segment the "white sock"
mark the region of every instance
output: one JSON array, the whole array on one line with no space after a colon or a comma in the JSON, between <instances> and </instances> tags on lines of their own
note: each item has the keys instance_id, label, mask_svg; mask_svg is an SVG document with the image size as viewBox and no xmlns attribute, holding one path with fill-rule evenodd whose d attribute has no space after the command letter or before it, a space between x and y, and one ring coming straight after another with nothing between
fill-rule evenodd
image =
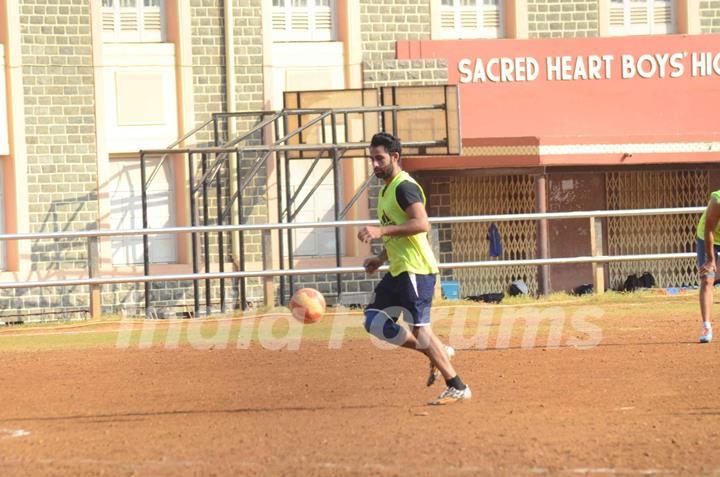
<instances>
[{"instance_id":1,"label":"white sock","mask_svg":"<svg viewBox=\"0 0 720 477\"><path fill-rule=\"evenodd\" d=\"M711 323L708 321L706 321L702 324L704 324L704 328L710 330L712 329Z\"/></svg>"}]
</instances>

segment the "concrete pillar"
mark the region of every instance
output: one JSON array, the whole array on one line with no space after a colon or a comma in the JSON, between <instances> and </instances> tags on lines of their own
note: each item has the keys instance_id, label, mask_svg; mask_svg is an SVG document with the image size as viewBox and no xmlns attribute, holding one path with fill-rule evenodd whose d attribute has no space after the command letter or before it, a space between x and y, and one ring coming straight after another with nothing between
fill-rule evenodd
<instances>
[{"instance_id":1,"label":"concrete pillar","mask_svg":"<svg viewBox=\"0 0 720 477\"><path fill-rule=\"evenodd\" d=\"M535 176L535 211L539 213L543 213L547 212L547 179L545 174ZM537 254L538 258L549 258L549 246L548 239L549 235L548 226L548 221L545 219L537 221ZM538 278L539 294L543 295L547 294L551 291L550 276L550 267L547 265L542 265L538 267Z\"/></svg>"}]
</instances>

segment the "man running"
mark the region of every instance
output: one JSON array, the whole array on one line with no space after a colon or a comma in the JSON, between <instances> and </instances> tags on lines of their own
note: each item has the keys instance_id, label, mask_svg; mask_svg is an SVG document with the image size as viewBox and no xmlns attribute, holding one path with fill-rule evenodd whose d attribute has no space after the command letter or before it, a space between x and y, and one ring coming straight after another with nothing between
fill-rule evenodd
<instances>
[{"instance_id":1,"label":"man running","mask_svg":"<svg viewBox=\"0 0 720 477\"><path fill-rule=\"evenodd\" d=\"M430 359L430 374L427 384L432 385L439 369L448 387L435 399L427 404L442 405L471 399L471 390L460 378L449 361L455 350L443 345L430 326L430 312L438 270L434 255L427 239L430 226L425 208L425 196L423 190L412 177L400 168L401 142L388 133L378 133L371 139L370 154L375 176L384 181L385 185L380 191L377 210L381 227L366 226L357 235L364 244L382 238L384 247L381 253L365 260L364 267L367 273L373 273L388 260L389 271L376 287L373 301L365 310L365 329L378 338L425 354ZM403 317L410 327L411 333L397 324L398 316L391 311L402 311Z\"/></svg>"}]
</instances>

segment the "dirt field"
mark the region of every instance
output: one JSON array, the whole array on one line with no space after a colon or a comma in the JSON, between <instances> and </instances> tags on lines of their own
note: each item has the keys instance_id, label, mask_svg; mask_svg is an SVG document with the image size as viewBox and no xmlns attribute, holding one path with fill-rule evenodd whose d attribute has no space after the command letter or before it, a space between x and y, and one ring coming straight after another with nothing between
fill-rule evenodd
<instances>
[{"instance_id":1,"label":"dirt field","mask_svg":"<svg viewBox=\"0 0 720 477\"><path fill-rule=\"evenodd\" d=\"M464 344L453 362L475 394L470 402L441 408L423 405L441 391L441 385L426 389L426 359L416 352L378 349L359 329L348 330L339 349L329 349L327 333L341 320L359 324L359 315L328 317L304 335L298 350L266 350L255 329L249 342L242 340L241 320L230 321L229 335L212 338L222 323L210 323L193 339L187 323L160 323L143 332L141 324L9 329L0 332L0 446L0 475L476 475L720 475L720 341L706 346L695 343L699 330L693 297L618 303L589 302L523 308L550 318L565 314L563 320L539 324L535 337L523 320L503 325L500 307L485 315L482 308L470 308L462 337L452 336L455 344ZM447 337L452 334L458 313L438 317L437 329ZM275 336L284 332L276 322Z\"/></svg>"}]
</instances>

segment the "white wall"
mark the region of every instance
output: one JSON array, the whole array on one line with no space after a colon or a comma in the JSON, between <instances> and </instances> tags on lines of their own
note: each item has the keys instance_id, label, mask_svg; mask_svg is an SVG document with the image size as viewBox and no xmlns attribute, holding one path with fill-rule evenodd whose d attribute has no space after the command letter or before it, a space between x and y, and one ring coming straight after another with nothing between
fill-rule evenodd
<instances>
[{"instance_id":1,"label":"white wall","mask_svg":"<svg viewBox=\"0 0 720 477\"><path fill-rule=\"evenodd\" d=\"M288 91L299 91L341 89L345 89L345 83L343 61L343 42L285 42L272 44L272 65L274 90L271 101L273 109L279 109L283 107L283 92Z\"/></svg>"},{"instance_id":2,"label":"white wall","mask_svg":"<svg viewBox=\"0 0 720 477\"><path fill-rule=\"evenodd\" d=\"M105 43L103 47L103 84L105 96L105 124L108 153L136 152L141 149L161 149L166 147L178 138L177 95L175 72L175 45L170 43L122 44Z\"/></svg>"}]
</instances>

